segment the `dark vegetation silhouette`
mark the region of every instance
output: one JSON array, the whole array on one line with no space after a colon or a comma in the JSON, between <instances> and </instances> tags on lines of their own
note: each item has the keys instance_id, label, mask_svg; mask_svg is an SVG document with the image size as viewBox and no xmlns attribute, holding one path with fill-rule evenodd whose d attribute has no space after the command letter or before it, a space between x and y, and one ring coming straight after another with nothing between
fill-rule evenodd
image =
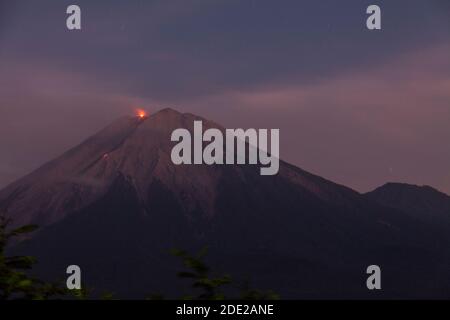
<instances>
[{"instance_id":1,"label":"dark vegetation silhouette","mask_svg":"<svg viewBox=\"0 0 450 320\"><path fill-rule=\"evenodd\" d=\"M6 249L10 244L17 240L21 240L39 228L35 225L27 225L10 230L11 220L0 214L0 300L37 300L60 299L74 299L83 300L94 299L91 288L85 285L79 290L68 290L63 285L44 281L29 275L33 267L37 262L33 256L7 256ZM197 255L191 255L185 251L177 249L170 251L173 255L180 258L186 270L176 273L180 279L187 279L191 281L192 293L176 298L184 300L221 300L230 299L253 300L274 300L279 299L278 295L270 291L262 291L251 288L248 282L236 284L229 275L217 275L205 264L204 259L207 254L207 248L203 248ZM117 299L113 292L104 292L99 298L103 300L112 300ZM160 294L151 294L146 300L163 300L164 296ZM239 293L235 296L228 296L226 291L234 294Z\"/></svg>"},{"instance_id":2,"label":"dark vegetation silhouette","mask_svg":"<svg viewBox=\"0 0 450 320\"><path fill-rule=\"evenodd\" d=\"M191 255L185 251L176 249L171 250L173 255L179 257L182 261L184 266L187 270L176 273L182 279L187 279L191 281L191 287L196 294L192 295L183 296L182 299L191 300L222 300L229 299L252 300L275 300L280 299L278 295L271 291L263 291L251 288L248 281L241 283L235 283L230 275L218 275L214 272L205 264L204 259L208 252L207 248L203 248L197 255Z\"/></svg>"},{"instance_id":3,"label":"dark vegetation silhouette","mask_svg":"<svg viewBox=\"0 0 450 320\"><path fill-rule=\"evenodd\" d=\"M55 284L43 281L29 275L27 271L30 271L36 262L36 258L29 256L6 256L6 248L9 243L17 238L23 237L37 229L36 225L27 225L8 231L8 227L12 221L0 215L0 300L24 299L31 300L44 300L64 295L67 293L66 289Z\"/></svg>"}]
</instances>

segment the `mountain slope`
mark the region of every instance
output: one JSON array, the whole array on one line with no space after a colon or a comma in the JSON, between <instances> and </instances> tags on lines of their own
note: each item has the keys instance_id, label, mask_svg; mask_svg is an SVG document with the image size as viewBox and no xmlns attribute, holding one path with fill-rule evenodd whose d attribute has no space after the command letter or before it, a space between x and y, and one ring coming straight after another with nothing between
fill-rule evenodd
<instances>
[{"instance_id":1,"label":"mountain slope","mask_svg":"<svg viewBox=\"0 0 450 320\"><path fill-rule=\"evenodd\" d=\"M250 278L257 287L273 289L288 298L446 297L449 287L449 275L448 232L431 220L424 222L400 210L383 206L352 190L311 174L281 161L279 175L261 177L258 166L240 165L173 165L170 159L172 130L183 127L192 130L194 120L202 118L189 114L182 114L170 109L165 109L145 119L123 118L65 154L0 192L0 204L15 221L36 223L44 227L32 240L21 244L14 251L36 255L40 262L36 273L52 279L65 277L65 267L70 264L81 265L86 282L95 287L115 291L126 297L143 297L146 293L160 291L179 296L183 289L173 276L179 267L167 253L173 247L195 250L205 245L210 246L210 264L241 279ZM365 288L366 269L371 263L382 266L386 286L381 293L370 292ZM220 127L212 122L203 119L204 127Z\"/></svg>"}]
</instances>

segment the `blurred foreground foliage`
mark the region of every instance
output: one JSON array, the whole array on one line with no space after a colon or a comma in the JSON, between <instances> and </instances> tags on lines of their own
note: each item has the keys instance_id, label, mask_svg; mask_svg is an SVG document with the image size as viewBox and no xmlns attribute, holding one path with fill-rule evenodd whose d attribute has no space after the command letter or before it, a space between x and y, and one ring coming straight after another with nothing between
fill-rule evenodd
<instances>
[{"instance_id":1,"label":"blurred foreground foliage","mask_svg":"<svg viewBox=\"0 0 450 320\"><path fill-rule=\"evenodd\" d=\"M24 299L29 300L44 300L63 295L67 293L65 289L55 284L46 282L30 276L25 272L31 270L36 261L35 257L27 256L12 256L8 257L5 252L8 244L16 238L24 237L38 228L34 225L27 225L8 231L11 220L0 215L0 300Z\"/></svg>"}]
</instances>

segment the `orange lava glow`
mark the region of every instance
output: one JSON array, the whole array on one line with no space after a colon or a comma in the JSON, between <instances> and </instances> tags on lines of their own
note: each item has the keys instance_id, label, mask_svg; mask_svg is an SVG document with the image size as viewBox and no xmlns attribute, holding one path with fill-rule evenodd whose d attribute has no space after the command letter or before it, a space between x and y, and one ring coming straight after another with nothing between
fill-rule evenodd
<instances>
[{"instance_id":1,"label":"orange lava glow","mask_svg":"<svg viewBox=\"0 0 450 320\"><path fill-rule=\"evenodd\" d=\"M141 109L136 109L136 113L137 117L140 117L138 118L143 119L147 117L147 112L145 110Z\"/></svg>"}]
</instances>

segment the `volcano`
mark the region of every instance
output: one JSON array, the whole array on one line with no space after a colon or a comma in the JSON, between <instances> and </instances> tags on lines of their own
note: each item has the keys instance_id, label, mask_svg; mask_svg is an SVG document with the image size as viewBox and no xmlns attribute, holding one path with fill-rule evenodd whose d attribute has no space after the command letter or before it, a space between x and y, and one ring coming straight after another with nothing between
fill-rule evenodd
<instances>
[{"instance_id":1,"label":"volcano","mask_svg":"<svg viewBox=\"0 0 450 320\"><path fill-rule=\"evenodd\" d=\"M448 298L450 294L450 255L447 251L450 241L450 224L445 216L448 212L437 212L443 219L421 219L421 207L411 211L409 206L392 206L371 195L364 195L281 161L279 172L276 176L260 176L258 167L247 165L173 165L170 155L173 144L170 138L172 131L178 128L186 128L192 132L194 120L201 120L205 128L223 128L215 123L191 114L165 109L147 117L123 117L69 151L0 191L0 208L18 225L33 223L42 227L31 239L15 245L12 251L37 256L39 263L35 271L39 276L53 280L66 278L66 266L73 264L81 266L84 282L94 288L115 292L122 298L141 298L152 292L161 292L170 296L180 294L184 289L175 276L181 265L167 252L173 247L193 251L209 246L209 262L214 268L231 274L234 278L248 280L257 288L274 290L284 298ZM382 272L382 291L369 291L366 286L366 268L373 264L380 265Z\"/></svg>"}]
</instances>

